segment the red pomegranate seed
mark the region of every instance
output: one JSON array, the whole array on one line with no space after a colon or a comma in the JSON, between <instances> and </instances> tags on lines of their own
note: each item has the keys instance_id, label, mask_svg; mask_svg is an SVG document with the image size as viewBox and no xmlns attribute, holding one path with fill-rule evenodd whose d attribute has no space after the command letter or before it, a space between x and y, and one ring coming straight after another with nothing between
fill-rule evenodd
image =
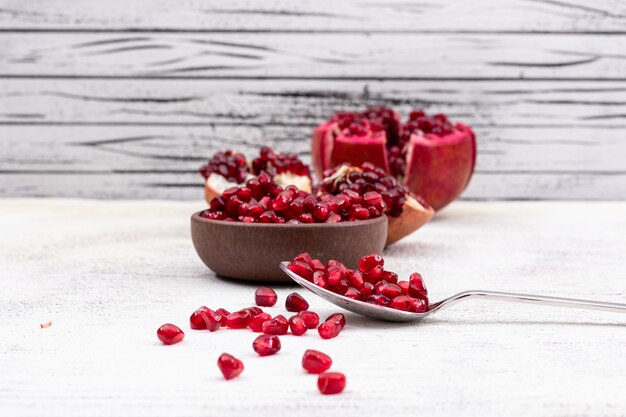
<instances>
[{"instance_id":1,"label":"red pomegranate seed","mask_svg":"<svg viewBox=\"0 0 626 417\"><path fill-rule=\"evenodd\" d=\"M224 327L226 326L227 317L230 313L230 312L222 308L220 308L216 310L216 313L220 314L222 318L221 321L221 326Z\"/></svg>"},{"instance_id":2,"label":"red pomegranate seed","mask_svg":"<svg viewBox=\"0 0 626 417\"><path fill-rule=\"evenodd\" d=\"M383 295L378 294L375 294L371 295L365 299L365 302L377 305L383 306L387 306L390 302L389 298L388 298Z\"/></svg>"},{"instance_id":3,"label":"red pomegranate seed","mask_svg":"<svg viewBox=\"0 0 626 417\"><path fill-rule=\"evenodd\" d=\"M349 287L345 292L344 296L355 300L361 300L362 298L361 292L357 289L353 287Z\"/></svg>"},{"instance_id":4,"label":"red pomegranate seed","mask_svg":"<svg viewBox=\"0 0 626 417\"><path fill-rule=\"evenodd\" d=\"M428 299L427 290L424 283L422 276L418 273L414 273L410 275L409 282L409 286L408 295L414 298Z\"/></svg>"},{"instance_id":5,"label":"red pomegranate seed","mask_svg":"<svg viewBox=\"0 0 626 417\"><path fill-rule=\"evenodd\" d=\"M377 254L371 254L361 258L358 263L359 270L364 273L369 271L375 267L384 265L384 261L381 255Z\"/></svg>"},{"instance_id":6,"label":"red pomegranate seed","mask_svg":"<svg viewBox=\"0 0 626 417\"><path fill-rule=\"evenodd\" d=\"M368 271L363 273L363 277L364 281L370 282L375 284L376 283L381 280L384 272L383 266L377 265Z\"/></svg>"},{"instance_id":7,"label":"red pomegranate seed","mask_svg":"<svg viewBox=\"0 0 626 417\"><path fill-rule=\"evenodd\" d=\"M312 282L316 285L322 288L327 288L328 286L327 281L326 283L325 273L321 271L316 271L313 275L313 277Z\"/></svg>"},{"instance_id":8,"label":"red pomegranate seed","mask_svg":"<svg viewBox=\"0 0 626 417\"><path fill-rule=\"evenodd\" d=\"M269 335L260 335L254 340L253 345L253 350L261 356L267 356L272 355L276 353L281 349L281 345L280 340L277 336Z\"/></svg>"},{"instance_id":9,"label":"red pomegranate seed","mask_svg":"<svg viewBox=\"0 0 626 417\"><path fill-rule=\"evenodd\" d=\"M402 290L398 285L380 281L384 283L375 286L375 290L377 294L381 294L390 299L394 298L402 294Z\"/></svg>"},{"instance_id":10,"label":"red pomegranate seed","mask_svg":"<svg viewBox=\"0 0 626 417\"><path fill-rule=\"evenodd\" d=\"M210 309L205 306L203 306L198 309L191 314L190 319L190 328L198 330L208 330L212 332L218 330L221 326L222 316L218 313Z\"/></svg>"},{"instance_id":11,"label":"red pomegranate seed","mask_svg":"<svg viewBox=\"0 0 626 417\"><path fill-rule=\"evenodd\" d=\"M309 265L303 262L299 261L291 261L288 267L289 270L303 278L310 281L313 275L313 271Z\"/></svg>"},{"instance_id":12,"label":"red pomegranate seed","mask_svg":"<svg viewBox=\"0 0 626 417\"><path fill-rule=\"evenodd\" d=\"M272 319L271 315L267 313L262 313L254 317L249 321L248 326L253 332L262 332L262 327L263 323Z\"/></svg>"},{"instance_id":13,"label":"red pomegranate seed","mask_svg":"<svg viewBox=\"0 0 626 417\"><path fill-rule=\"evenodd\" d=\"M371 295L375 293L375 288L373 284L369 282L364 282L363 286L361 288L361 293L363 298L366 298Z\"/></svg>"},{"instance_id":14,"label":"red pomegranate seed","mask_svg":"<svg viewBox=\"0 0 626 417\"><path fill-rule=\"evenodd\" d=\"M282 335L287 334L289 327L289 323L287 319L281 315L277 315L274 319L266 321L262 324L262 329L263 333L273 335Z\"/></svg>"},{"instance_id":15,"label":"red pomegranate seed","mask_svg":"<svg viewBox=\"0 0 626 417\"><path fill-rule=\"evenodd\" d=\"M320 319L318 314L314 312L310 311L306 310L308 311L302 311L297 314L303 319L303 320L307 329L312 329L316 328L319 324Z\"/></svg>"},{"instance_id":16,"label":"red pomegranate seed","mask_svg":"<svg viewBox=\"0 0 626 417\"><path fill-rule=\"evenodd\" d=\"M341 330L345 327L346 323L346 321L345 316L341 313L334 313L326 318L325 322L331 322L335 323L339 325Z\"/></svg>"},{"instance_id":17,"label":"red pomegranate seed","mask_svg":"<svg viewBox=\"0 0 626 417\"><path fill-rule=\"evenodd\" d=\"M342 392L345 388L346 384L346 378L344 374L337 372L324 372L319 375L318 380L318 388L322 394L327 395L337 394Z\"/></svg>"},{"instance_id":18,"label":"red pomegranate seed","mask_svg":"<svg viewBox=\"0 0 626 417\"><path fill-rule=\"evenodd\" d=\"M344 270L338 267L330 267L327 272L327 278L326 280L329 286L335 286L339 284L339 282L345 278L344 274Z\"/></svg>"},{"instance_id":19,"label":"red pomegranate seed","mask_svg":"<svg viewBox=\"0 0 626 417\"><path fill-rule=\"evenodd\" d=\"M399 281L397 284L401 289L403 295L408 295L409 287L409 282L407 281Z\"/></svg>"},{"instance_id":20,"label":"red pomegranate seed","mask_svg":"<svg viewBox=\"0 0 626 417\"><path fill-rule=\"evenodd\" d=\"M350 286L355 288L356 289L360 290L364 283L363 277L361 272L357 270L353 270L346 274Z\"/></svg>"},{"instance_id":21,"label":"red pomegranate seed","mask_svg":"<svg viewBox=\"0 0 626 417\"><path fill-rule=\"evenodd\" d=\"M161 326L157 331L157 336L162 343L166 345L172 345L181 342L184 338L184 332L180 328L173 324L168 323Z\"/></svg>"},{"instance_id":22,"label":"red pomegranate seed","mask_svg":"<svg viewBox=\"0 0 626 417\"><path fill-rule=\"evenodd\" d=\"M398 282L398 275L395 273L388 271L384 271L383 276L382 274L382 279L392 284L397 284Z\"/></svg>"},{"instance_id":23,"label":"red pomegranate seed","mask_svg":"<svg viewBox=\"0 0 626 417\"><path fill-rule=\"evenodd\" d=\"M292 293L287 296L285 306L287 311L293 312L297 312L307 310L309 306L308 302L300 295L297 293Z\"/></svg>"},{"instance_id":24,"label":"red pomegranate seed","mask_svg":"<svg viewBox=\"0 0 626 417\"><path fill-rule=\"evenodd\" d=\"M327 370L331 367L332 363L332 359L327 355L319 351L310 349L305 351L302 360L302 366L308 373L315 374L319 374Z\"/></svg>"},{"instance_id":25,"label":"red pomegranate seed","mask_svg":"<svg viewBox=\"0 0 626 417\"><path fill-rule=\"evenodd\" d=\"M247 311L248 311L252 317L254 317L264 312L263 311L261 308L254 306L252 307L245 308L242 310Z\"/></svg>"},{"instance_id":26,"label":"red pomegranate seed","mask_svg":"<svg viewBox=\"0 0 626 417\"><path fill-rule=\"evenodd\" d=\"M388 307L393 308L399 310L407 311L411 311L411 298L405 295L399 295L401 296L397 296L391 300L388 306Z\"/></svg>"},{"instance_id":27,"label":"red pomegranate seed","mask_svg":"<svg viewBox=\"0 0 626 417\"><path fill-rule=\"evenodd\" d=\"M238 377L244 369L242 361L224 352L218 359L217 364L225 379L228 380Z\"/></svg>"},{"instance_id":28,"label":"red pomegranate seed","mask_svg":"<svg viewBox=\"0 0 626 417\"><path fill-rule=\"evenodd\" d=\"M243 328L247 327L249 322L253 316L249 310L243 309L229 314L226 318L226 326L234 329Z\"/></svg>"},{"instance_id":29,"label":"red pomegranate seed","mask_svg":"<svg viewBox=\"0 0 626 417\"><path fill-rule=\"evenodd\" d=\"M326 267L325 266L321 261L317 259L313 259L309 264L311 268L315 271L321 271L325 272L326 271Z\"/></svg>"},{"instance_id":30,"label":"red pomegranate seed","mask_svg":"<svg viewBox=\"0 0 626 417\"><path fill-rule=\"evenodd\" d=\"M336 260L329 260L327 264L327 269L329 269L332 267L339 267L340 269L347 270L346 266L342 263Z\"/></svg>"},{"instance_id":31,"label":"red pomegranate seed","mask_svg":"<svg viewBox=\"0 0 626 417\"><path fill-rule=\"evenodd\" d=\"M278 298L276 292L272 288L266 287L259 287L255 292L255 301L258 306L270 307L276 304Z\"/></svg>"},{"instance_id":32,"label":"red pomegranate seed","mask_svg":"<svg viewBox=\"0 0 626 417\"><path fill-rule=\"evenodd\" d=\"M336 337L341 331L341 327L337 323L331 322L323 322L318 328L318 332L320 336L324 339L330 339Z\"/></svg>"},{"instance_id":33,"label":"red pomegranate seed","mask_svg":"<svg viewBox=\"0 0 626 417\"><path fill-rule=\"evenodd\" d=\"M306 264L310 264L312 262L312 258L309 253L305 252L295 256L293 259L294 262L299 261L297 262L302 262Z\"/></svg>"},{"instance_id":34,"label":"red pomegranate seed","mask_svg":"<svg viewBox=\"0 0 626 417\"><path fill-rule=\"evenodd\" d=\"M411 305L411 311L421 313L426 312L428 309L428 302L425 300L417 298L412 298L410 299Z\"/></svg>"},{"instance_id":35,"label":"red pomegranate seed","mask_svg":"<svg viewBox=\"0 0 626 417\"><path fill-rule=\"evenodd\" d=\"M306 333L307 329L306 325L304 321L300 316L296 315L293 315L289 320L289 326L292 334L296 336L300 336Z\"/></svg>"}]
</instances>

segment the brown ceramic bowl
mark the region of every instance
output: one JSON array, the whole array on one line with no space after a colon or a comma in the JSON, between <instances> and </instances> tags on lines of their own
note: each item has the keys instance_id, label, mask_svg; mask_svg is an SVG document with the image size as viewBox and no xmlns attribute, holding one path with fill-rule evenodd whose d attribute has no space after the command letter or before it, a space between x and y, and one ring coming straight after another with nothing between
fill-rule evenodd
<instances>
[{"instance_id":1,"label":"brown ceramic bowl","mask_svg":"<svg viewBox=\"0 0 626 417\"><path fill-rule=\"evenodd\" d=\"M191 233L194 246L199 256L208 268L220 275L232 278L255 281L289 282L291 280L278 268L281 261L290 260L296 255L303 252L309 252L313 258L320 259L325 262L332 258L338 260L351 268L356 268L359 258L370 253L381 253L385 245L387 234L387 217L383 216L371 220L339 223L303 224L292 225L280 224L254 224L203 219L197 212L191 216Z\"/></svg>"}]
</instances>

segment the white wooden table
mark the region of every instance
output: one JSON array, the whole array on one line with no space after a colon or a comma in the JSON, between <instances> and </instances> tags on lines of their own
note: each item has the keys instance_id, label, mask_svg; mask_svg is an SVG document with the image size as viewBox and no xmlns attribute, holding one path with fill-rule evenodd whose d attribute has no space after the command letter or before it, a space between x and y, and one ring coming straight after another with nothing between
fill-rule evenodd
<instances>
[{"instance_id":1,"label":"white wooden table","mask_svg":"<svg viewBox=\"0 0 626 417\"><path fill-rule=\"evenodd\" d=\"M258 358L250 348L254 335L247 330L210 333L188 330L188 314L201 305L233 309L252 304L254 286L218 279L200 263L190 242L188 215L202 203L11 199L0 201L0 416L345 416L349 415L498 416L626 416L626 316L491 302L462 304L418 325L376 323L347 313L348 324L338 339L323 341L315 334L282 337L283 350L274 357ZM530 292L626 302L624 255L626 251L626 203L526 202L459 202L446 209L436 220L386 252L387 265L405 276L413 270L423 272L434 300L460 290L474 288ZM299 361L305 348L317 348L333 356L335 369L346 373L349 383L345 394L326 398L316 392L315 377L302 374ZM225 383L214 364L222 351L241 357L247 367L241 378ZM155 336L156 327L165 322L179 323L188 333L184 343L169 347L160 346ZM324 316L338 309L302 291L314 309ZM281 301L294 287L277 288ZM39 324L51 320L53 326L42 330Z\"/></svg>"}]
</instances>

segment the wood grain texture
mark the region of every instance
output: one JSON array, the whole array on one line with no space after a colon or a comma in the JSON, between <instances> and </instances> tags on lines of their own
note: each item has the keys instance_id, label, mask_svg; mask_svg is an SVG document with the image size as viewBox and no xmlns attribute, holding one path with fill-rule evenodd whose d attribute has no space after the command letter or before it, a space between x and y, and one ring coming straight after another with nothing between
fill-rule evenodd
<instances>
[{"instance_id":1,"label":"wood grain texture","mask_svg":"<svg viewBox=\"0 0 626 417\"><path fill-rule=\"evenodd\" d=\"M0 75L7 77L106 77L123 78L146 77L168 78L317 79L494 79L609 79L626 80L623 47L626 35L590 34L464 34L410 33L358 34L348 33L277 33L175 34L154 32L144 37L125 34L97 33L39 33L7 32L0 37L0 49L5 52L0 58Z\"/></svg>"},{"instance_id":2,"label":"wood grain texture","mask_svg":"<svg viewBox=\"0 0 626 417\"><path fill-rule=\"evenodd\" d=\"M5 0L0 11L0 28L5 30L78 31L173 31L230 32L253 31L276 32L284 31L301 32L418 32L422 31L445 32L566 32L624 32L624 22L626 18L626 7L621 0L596 0L592 4L584 0L483 0L479 2L468 0L373 1L345 0L340 2L329 0L302 0L297 2L280 0L259 1L231 0L226 3L219 0L198 1L192 0L109 0L105 2L72 2L69 8L67 0Z\"/></svg>"},{"instance_id":3,"label":"wood grain texture","mask_svg":"<svg viewBox=\"0 0 626 417\"><path fill-rule=\"evenodd\" d=\"M376 323L347 313L348 325L337 339L323 341L313 332L301 337L282 336L283 351L273 357L259 358L250 350L254 335L246 330L211 333L188 330L188 317L199 305L235 309L252 303L254 286L218 279L198 260L189 239L189 216L201 202L101 202L74 200L0 200L0 262L3 274L0 283L0 334L0 414L13 417L168 416L257 416L261 413L278 417L406 414L407 409L427 416L623 416L626 405L625 315L477 301L460 304L418 325ZM622 255L626 252L625 203L484 203L459 202L414 235L385 251L386 266L404 276L419 270L427 281L431 298L436 300L465 289L478 288L625 302ZM340 397L321 397L315 389L315 377L302 374L299 363L304 349L315 348L332 355L335 370L346 372L349 387ZM224 350L243 359L246 369L239 380L223 382L214 363ZM178 323L188 333L181 345L162 347L155 337L155 329L164 322ZM314 310L324 317L337 309L302 291ZM281 303L294 287L279 287L280 303L271 314L285 313ZM51 328L41 329L38 324L51 321Z\"/></svg>"}]
</instances>

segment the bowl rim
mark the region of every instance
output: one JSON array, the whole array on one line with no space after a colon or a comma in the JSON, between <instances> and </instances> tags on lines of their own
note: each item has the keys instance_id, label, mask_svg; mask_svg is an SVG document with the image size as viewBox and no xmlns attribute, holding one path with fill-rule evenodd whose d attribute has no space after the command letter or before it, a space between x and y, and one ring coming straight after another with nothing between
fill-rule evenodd
<instances>
[{"instance_id":1,"label":"bowl rim","mask_svg":"<svg viewBox=\"0 0 626 417\"><path fill-rule=\"evenodd\" d=\"M387 222L387 216L383 214L377 218L364 220L349 221L333 223L307 223L295 224L257 223L229 222L221 220L207 219L200 216L200 214L206 210L202 210L192 214L191 218L192 222L214 224L237 227L253 227L260 228L264 227L275 228L287 227L292 228L319 228L350 227L355 227L375 224L381 222Z\"/></svg>"}]
</instances>

